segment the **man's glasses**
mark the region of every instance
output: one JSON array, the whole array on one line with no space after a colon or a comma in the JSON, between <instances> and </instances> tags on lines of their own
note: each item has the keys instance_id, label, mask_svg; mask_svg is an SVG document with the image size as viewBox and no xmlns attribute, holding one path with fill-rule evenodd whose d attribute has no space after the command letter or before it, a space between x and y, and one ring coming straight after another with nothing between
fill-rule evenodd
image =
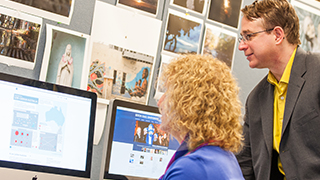
<instances>
[{"instance_id":1,"label":"man's glasses","mask_svg":"<svg viewBox=\"0 0 320 180\"><path fill-rule=\"evenodd\" d=\"M242 35L241 33L240 36L238 39L238 40L240 44L243 39L243 42L250 41L252 36L259 33L271 31L275 28L270 28L272 29L268 29L252 33Z\"/></svg>"}]
</instances>

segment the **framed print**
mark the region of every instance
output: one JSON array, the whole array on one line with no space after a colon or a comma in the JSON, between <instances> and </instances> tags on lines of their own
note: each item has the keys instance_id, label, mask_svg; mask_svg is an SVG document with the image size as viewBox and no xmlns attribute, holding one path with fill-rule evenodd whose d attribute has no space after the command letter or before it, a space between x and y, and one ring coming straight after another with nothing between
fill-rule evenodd
<instances>
[{"instance_id":1,"label":"framed print","mask_svg":"<svg viewBox=\"0 0 320 180\"><path fill-rule=\"evenodd\" d=\"M242 6L242 0L212 0L209 2L211 2L209 7L208 18L210 20L212 20L225 25L229 26L233 28L238 29L239 20L240 16L241 4Z\"/></svg>"},{"instance_id":2,"label":"framed print","mask_svg":"<svg viewBox=\"0 0 320 180\"><path fill-rule=\"evenodd\" d=\"M203 24L203 20L171 9L170 8L167 20L167 24L165 33L164 38L164 45L163 50L173 53L181 54L188 53L199 53L200 46L199 45L202 32Z\"/></svg>"},{"instance_id":3,"label":"framed print","mask_svg":"<svg viewBox=\"0 0 320 180\"><path fill-rule=\"evenodd\" d=\"M41 17L58 22L64 23L65 24L69 24L73 13L74 3L75 0L58 0L60 1L45 0L2 0L1 5L9 7L16 10L32 14Z\"/></svg>"},{"instance_id":4,"label":"framed print","mask_svg":"<svg viewBox=\"0 0 320 180\"><path fill-rule=\"evenodd\" d=\"M207 6L207 2L209 2L210 1L202 0L171 0L171 4L182 8L186 10L186 12L190 12L188 11L199 13L203 15L204 15L206 11L205 12Z\"/></svg>"},{"instance_id":5,"label":"framed print","mask_svg":"<svg viewBox=\"0 0 320 180\"><path fill-rule=\"evenodd\" d=\"M81 89L86 89L86 85L88 64L88 57L89 39L89 35L83 34L79 32L73 31L63 28L54 26L47 24L46 27L46 43L44 55L40 75L40 80L48 82Z\"/></svg>"},{"instance_id":6,"label":"framed print","mask_svg":"<svg viewBox=\"0 0 320 180\"><path fill-rule=\"evenodd\" d=\"M160 0L117 0L117 6L126 7L127 7L130 9L138 10L140 12L154 16L158 15L157 14L157 12L159 1Z\"/></svg>"},{"instance_id":7,"label":"framed print","mask_svg":"<svg viewBox=\"0 0 320 180\"><path fill-rule=\"evenodd\" d=\"M320 10L315 8L314 7L307 4L292 0L291 2L294 8L295 9L299 19L300 29L300 35L301 45L300 45L304 50L312 52L320 52ZM318 1L313 3L318 3L319 5Z\"/></svg>"},{"instance_id":8,"label":"framed print","mask_svg":"<svg viewBox=\"0 0 320 180\"><path fill-rule=\"evenodd\" d=\"M211 55L215 58L216 58L224 62L231 68L232 68L233 62L236 46L237 35L235 32L229 31L221 27L216 26L208 24L206 24L205 38L204 39L203 43L202 54Z\"/></svg>"},{"instance_id":9,"label":"framed print","mask_svg":"<svg viewBox=\"0 0 320 180\"><path fill-rule=\"evenodd\" d=\"M36 62L36 58L39 40L39 37L41 33L42 23L42 19L34 16L13 10L4 7L0 7L0 62L6 64L10 66L15 66L24 68L29 69L33 69Z\"/></svg>"},{"instance_id":10,"label":"framed print","mask_svg":"<svg viewBox=\"0 0 320 180\"><path fill-rule=\"evenodd\" d=\"M144 104L146 104L149 97L149 93L151 85L151 81L153 73L155 57L156 57L161 25L161 21L151 17L142 15L129 10L98 1L97 0L95 8L91 36L90 67L88 70L87 90L97 93L100 102L108 104L109 100L113 98L117 98Z\"/></svg>"}]
</instances>

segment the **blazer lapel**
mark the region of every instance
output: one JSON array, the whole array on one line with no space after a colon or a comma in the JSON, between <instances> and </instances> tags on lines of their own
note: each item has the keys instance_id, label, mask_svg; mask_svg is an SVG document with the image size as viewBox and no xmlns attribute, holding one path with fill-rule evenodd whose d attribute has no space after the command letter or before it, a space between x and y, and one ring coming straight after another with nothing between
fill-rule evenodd
<instances>
[{"instance_id":1,"label":"blazer lapel","mask_svg":"<svg viewBox=\"0 0 320 180\"><path fill-rule=\"evenodd\" d=\"M271 157L272 150L273 146L272 142L273 136L273 113L274 91L274 87L270 84L269 84L266 79L265 84L263 89L259 95L259 103L262 125L263 128L262 129L264 137L270 157Z\"/></svg>"},{"instance_id":2,"label":"blazer lapel","mask_svg":"<svg viewBox=\"0 0 320 180\"><path fill-rule=\"evenodd\" d=\"M303 50L298 47L293 64L292 68L289 82L288 86L286 102L285 107L285 109L283 121L282 134L283 134L288 124L297 100L299 96L301 90L305 82L305 80L301 77L305 74L306 70L306 66L305 64L306 54Z\"/></svg>"}]
</instances>

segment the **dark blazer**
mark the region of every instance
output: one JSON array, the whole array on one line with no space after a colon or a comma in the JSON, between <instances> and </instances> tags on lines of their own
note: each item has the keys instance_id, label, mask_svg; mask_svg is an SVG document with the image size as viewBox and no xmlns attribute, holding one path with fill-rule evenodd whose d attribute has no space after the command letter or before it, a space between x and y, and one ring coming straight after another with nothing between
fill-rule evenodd
<instances>
[{"instance_id":1,"label":"dark blazer","mask_svg":"<svg viewBox=\"0 0 320 180\"><path fill-rule=\"evenodd\" d=\"M286 100L282 131L282 138L280 144L280 151L279 155L286 175L286 180L297 180L320 179L320 107L320 54L313 54L305 52L302 48L298 47L293 64L289 81ZM267 76L261 80L248 96L246 104L246 111L244 119L244 149L236 156L241 167L245 179L269 180L270 178L272 152L273 148L273 113L274 91L274 86L268 83Z\"/></svg>"}]
</instances>

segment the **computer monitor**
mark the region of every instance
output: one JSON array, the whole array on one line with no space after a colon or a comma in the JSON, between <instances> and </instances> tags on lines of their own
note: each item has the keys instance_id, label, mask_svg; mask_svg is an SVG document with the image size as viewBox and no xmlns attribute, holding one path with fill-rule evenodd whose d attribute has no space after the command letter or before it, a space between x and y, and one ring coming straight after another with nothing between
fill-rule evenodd
<instances>
[{"instance_id":1,"label":"computer monitor","mask_svg":"<svg viewBox=\"0 0 320 180\"><path fill-rule=\"evenodd\" d=\"M0 146L0 177L6 179L33 180L31 179L46 180L51 180L90 179L94 129L95 113L97 97L95 93L86 91L25 78L6 74L0 73Z\"/></svg>"},{"instance_id":2,"label":"computer monitor","mask_svg":"<svg viewBox=\"0 0 320 180\"><path fill-rule=\"evenodd\" d=\"M157 107L138 104L117 99L110 100L108 111L107 120L109 123L108 141L105 168L104 179L158 179L164 172L172 156L178 147L179 145L178 141L172 137L169 137L168 133L163 131L159 128L161 123L161 115L160 115Z\"/></svg>"}]
</instances>

